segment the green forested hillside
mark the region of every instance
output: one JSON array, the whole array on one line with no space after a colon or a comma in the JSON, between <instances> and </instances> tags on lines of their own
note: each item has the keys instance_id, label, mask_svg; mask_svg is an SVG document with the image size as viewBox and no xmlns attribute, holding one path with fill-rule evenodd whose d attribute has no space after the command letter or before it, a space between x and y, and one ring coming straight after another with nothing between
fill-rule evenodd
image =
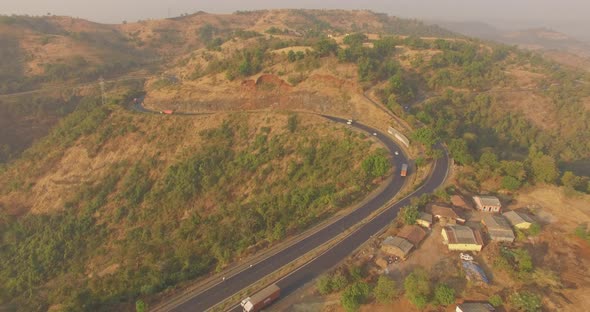
<instances>
[{"instance_id":1,"label":"green forested hillside","mask_svg":"<svg viewBox=\"0 0 590 312\"><path fill-rule=\"evenodd\" d=\"M240 114L229 116L220 124L191 135L180 131L192 131L190 127L181 126L186 118L166 122L159 132L149 131L139 120L159 123L160 117L138 116L114 107L106 108L88 101L67 117L44 139L27 152L14 164L16 171L9 167L2 177L2 189L9 194L27 192L36 176L53 172L62 157L81 144L98 160L108 155L123 140L133 140L138 144L153 144L142 157L120 156L111 160L100 177L77 188L58 211L48 214L31 214L18 218L2 215L5 221L1 223L0 288L3 302L22 311L44 310L51 304L59 304L66 310L111 310L123 303L133 303L138 296L149 295L224 266L238 256L243 256L311 225L340 209L363 198L373 187L371 181L387 173L388 167L384 152L373 146L373 139L346 129L311 122L299 115L256 117ZM198 136L197 143L183 148L174 136ZM173 158L163 157L170 148L179 149Z\"/></svg>"},{"instance_id":2,"label":"green forested hillside","mask_svg":"<svg viewBox=\"0 0 590 312\"><path fill-rule=\"evenodd\" d=\"M497 187L514 190L526 183L544 182L549 183L560 183L559 176L573 169L578 176L573 188L580 191L590 191L587 165L590 160L590 111L582 101L590 98L590 76L586 73L564 68L537 55L501 45L486 46L476 41L452 40L426 40L415 38L398 39L391 37L373 41L373 48L361 45L368 40L366 36L354 34L344 39L348 47L334 51L341 61L357 63L358 69L358 79L374 92L387 107L419 129L413 135L414 140L429 147L439 140L448 143L452 154L459 164L469 165L488 154L498 161L514 162L526 169L526 174L516 176L500 169L499 162L489 166L493 172L483 172L481 159L478 168L480 173L469 178L471 190L477 191L483 181L496 178L502 179L503 183ZM511 101L516 109L507 108L501 101L512 100L504 94L511 91L522 92L544 99L547 105L537 107L538 111L519 110L519 101ZM525 89L518 87L516 78L505 73L514 67L527 69L544 77ZM527 114L538 114L540 110L544 112L551 127L536 123ZM412 50L413 57L400 57L399 52L394 52L401 47ZM409 62L407 66L402 66L401 61ZM539 171L550 171L546 175Z\"/></svg>"}]
</instances>

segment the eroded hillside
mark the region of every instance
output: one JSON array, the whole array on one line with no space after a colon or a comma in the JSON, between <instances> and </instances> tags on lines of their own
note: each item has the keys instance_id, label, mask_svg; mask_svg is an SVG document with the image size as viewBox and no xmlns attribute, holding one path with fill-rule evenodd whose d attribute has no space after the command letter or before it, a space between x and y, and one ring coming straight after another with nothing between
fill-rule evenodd
<instances>
[{"instance_id":1,"label":"eroded hillside","mask_svg":"<svg viewBox=\"0 0 590 312\"><path fill-rule=\"evenodd\" d=\"M230 46L234 49L240 49L262 38L274 37L290 40L290 43L280 43L285 47L296 44L308 45L317 38L329 34L340 35L355 31L365 31L382 33L429 36L438 35L451 36L449 32L433 26L427 26L417 21L406 20L366 11L271 10L218 15L201 12L191 15L161 20L148 20L117 25L108 25L95 23L76 18L56 16L33 17L23 16L0 16L0 100L3 122L10 130L0 135L0 161L4 162L16 158L34 140L47 134L50 127L78 104L78 100L71 101L72 97L86 96L100 90L98 81L101 76L113 85L143 83L143 79L154 77L172 78L165 69L187 62L188 57L198 51L207 51L208 55L221 55L220 46ZM210 60L192 60L182 74L195 79L202 76ZM206 93L214 91L210 86L216 84L215 77L208 75L213 81L202 89L193 84L193 92ZM193 99L182 94L171 99L180 103ZM221 96L216 103L225 101ZM291 77L296 80L303 77Z\"/></svg>"}]
</instances>

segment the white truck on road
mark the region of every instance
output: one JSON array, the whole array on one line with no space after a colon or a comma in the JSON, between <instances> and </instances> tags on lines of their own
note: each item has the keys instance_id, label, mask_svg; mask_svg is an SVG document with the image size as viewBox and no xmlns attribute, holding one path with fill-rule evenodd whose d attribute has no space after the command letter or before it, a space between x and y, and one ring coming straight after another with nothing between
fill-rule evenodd
<instances>
[{"instance_id":1,"label":"white truck on road","mask_svg":"<svg viewBox=\"0 0 590 312\"><path fill-rule=\"evenodd\" d=\"M240 304L242 307L244 312L255 312L259 311L273 302L280 296L280 288L276 284L272 284L259 292L250 297L243 299Z\"/></svg>"}]
</instances>

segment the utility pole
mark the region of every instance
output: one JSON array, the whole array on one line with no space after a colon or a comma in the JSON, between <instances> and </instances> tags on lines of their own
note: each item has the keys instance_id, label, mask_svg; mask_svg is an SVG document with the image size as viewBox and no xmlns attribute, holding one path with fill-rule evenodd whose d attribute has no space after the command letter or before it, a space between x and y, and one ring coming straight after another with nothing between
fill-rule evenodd
<instances>
[{"instance_id":1,"label":"utility pole","mask_svg":"<svg viewBox=\"0 0 590 312\"><path fill-rule=\"evenodd\" d=\"M106 99L104 87L104 81L103 77L100 77L99 79L99 83L101 91L101 96L102 104L104 107L106 100Z\"/></svg>"}]
</instances>

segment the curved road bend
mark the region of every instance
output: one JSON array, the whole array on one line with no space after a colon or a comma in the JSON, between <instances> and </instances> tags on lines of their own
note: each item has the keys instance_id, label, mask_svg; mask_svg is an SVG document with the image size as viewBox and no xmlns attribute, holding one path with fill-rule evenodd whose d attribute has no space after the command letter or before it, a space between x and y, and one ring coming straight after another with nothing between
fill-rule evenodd
<instances>
[{"instance_id":1,"label":"curved road bend","mask_svg":"<svg viewBox=\"0 0 590 312\"><path fill-rule=\"evenodd\" d=\"M356 231L327 251L277 282L276 283L281 289L281 296L284 297L336 265L342 260L354 252L360 246L385 227L397 216L401 207L405 206L410 204L410 198L433 192L445 182L449 161L448 155L445 153L444 157L436 161L434 170L428 180L414 193L389 207L383 212L367 223L363 225ZM205 310L194 304L192 308L177 310L180 311L198 311ZM241 311L241 307L237 304L229 311L236 312Z\"/></svg>"},{"instance_id":2,"label":"curved road bend","mask_svg":"<svg viewBox=\"0 0 590 312\"><path fill-rule=\"evenodd\" d=\"M389 201L393 196L399 192L404 183L405 179L392 179L383 191L366 204L314 234L277 253L234 275L225 278L225 280L181 303L170 306L162 306L162 310L183 311L204 311L268 275L306 253L323 244L356 224ZM400 202L389 207L377 217L366 224L325 253L311 261L281 280L277 284L281 287L283 297L335 265L388 224L397 214L402 206L409 204L409 197ZM431 177L425 183L413 196L417 196L433 191L444 182L446 176L448 164L448 156L446 155L437 161ZM392 156L395 151L400 151L400 155L392 157L392 164L399 168L402 163L407 163L407 159L398 146L390 137L382 132L355 122L352 126L371 133L377 133L377 137L387 148ZM323 116L331 121L346 123L345 119L328 116ZM239 305L233 309L239 312ZM397 169L393 174L398 174Z\"/></svg>"},{"instance_id":3,"label":"curved road bend","mask_svg":"<svg viewBox=\"0 0 590 312\"><path fill-rule=\"evenodd\" d=\"M343 259L354 252L357 248L388 225L396 217L400 210L400 208L410 204L410 198L418 196L427 193L431 193L444 183L448 172L449 160L448 154L445 152L444 156L436 161L435 166L428 180L414 193L389 207L384 211L327 251L308 263L304 266L277 282L282 291L281 296L289 294L337 264ZM231 310L234 311L240 311L239 306Z\"/></svg>"},{"instance_id":4,"label":"curved road bend","mask_svg":"<svg viewBox=\"0 0 590 312\"><path fill-rule=\"evenodd\" d=\"M399 192L406 180L393 178L385 187L382 192L364 205L345 216L308 237L288 247L244 270L232 276L228 276L224 281L200 293L196 294L185 302L179 303L174 302L174 296L168 304L164 303L156 310L161 311L204 311L239 291L287 264L304 254L325 243L362 220L375 210L381 207ZM367 132L370 135L377 133L376 138L382 142L392 156L391 162L397 169L394 174L399 174L398 171L402 163L407 163L407 159L402 150L389 136L377 130L356 122L350 126ZM346 123L346 119L321 115L334 122ZM143 111L150 111L136 104L138 109L143 108ZM394 151L399 151L399 155L394 156Z\"/></svg>"}]
</instances>

